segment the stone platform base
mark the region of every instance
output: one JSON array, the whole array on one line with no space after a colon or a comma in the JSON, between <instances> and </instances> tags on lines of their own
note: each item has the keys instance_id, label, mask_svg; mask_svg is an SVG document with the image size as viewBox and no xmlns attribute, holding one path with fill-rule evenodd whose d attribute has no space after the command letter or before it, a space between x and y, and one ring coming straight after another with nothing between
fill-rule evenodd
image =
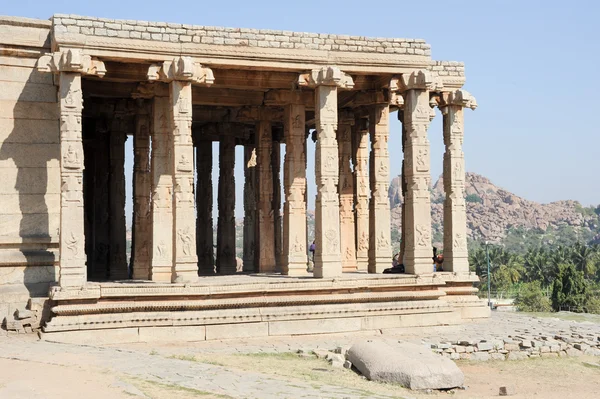
<instances>
[{"instance_id":1,"label":"stone platform base","mask_svg":"<svg viewBox=\"0 0 600 399\"><path fill-rule=\"evenodd\" d=\"M196 341L235 338L340 333L403 327L459 324L462 320L489 316L489 309L475 295L476 291L472 286L474 277L441 273L425 276L388 276L355 273L332 279L294 278L275 275L243 275L223 277L205 277L192 284L164 284L145 282L89 283L84 289L76 290L55 287L51 293L53 318L44 326L42 336L46 340L84 344L89 343L176 341Z\"/></svg>"}]
</instances>

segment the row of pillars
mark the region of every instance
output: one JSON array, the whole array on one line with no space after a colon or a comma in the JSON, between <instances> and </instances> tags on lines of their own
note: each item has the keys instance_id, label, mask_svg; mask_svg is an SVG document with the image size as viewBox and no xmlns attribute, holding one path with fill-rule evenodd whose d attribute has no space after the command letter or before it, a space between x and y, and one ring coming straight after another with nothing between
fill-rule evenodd
<instances>
[{"instance_id":1,"label":"row of pillars","mask_svg":"<svg viewBox=\"0 0 600 399\"><path fill-rule=\"evenodd\" d=\"M339 276L343 271L366 266L369 273L379 273L389 266L391 257L389 193L389 102L371 104L369 110L369 132L372 152L367 156L368 141L356 120L353 127L360 133L352 134L352 127L344 124L338 129L338 88L352 88L352 78L335 68L327 67L300 76L299 85L313 88L315 93L316 157L315 277ZM167 95L154 94L151 113L140 113L136 122L135 142L136 152L136 206L133 278L168 282L193 282L198 277L197 229L212 229L212 222L206 214L196 221L194 186L194 152L191 133L192 113L191 80L210 79L204 68L200 79L186 72L191 68L183 58L177 63L154 67L156 75L168 83ZM427 132L430 121L430 89L419 71L404 81L403 136L403 186L405 193L403 209L403 256L406 272L414 274L431 274L431 237L429 147ZM81 73L60 71L61 149L61 187L60 282L61 286L83 286L86 280L82 184L83 170ZM306 211L305 108L301 101L293 101L285 108L285 138L287 147L284 168L285 205L283 222L282 273L292 275L305 274L306 265ZM462 153L462 109L468 103L458 91L442 98L446 152L444 156L444 185L447 193L445 207L445 261L448 271L468 272L464 192L464 157ZM249 171L244 180L255 182L254 227L247 225L254 231L255 271L276 271L277 262L275 210L273 204L276 191L273 165L279 165L277 152L273 150L271 121L261 120L258 124L254 151L244 154L250 165L256 152L254 178ZM220 146L219 208L218 237L235 236L234 203L220 198L234 198L233 165L235 143L231 134L224 134ZM230 261L236 249L226 242L218 243L217 270L226 273L232 271L234 266ZM355 136L354 174L351 178L349 148L352 148L352 136ZM212 185L199 180L196 189L208 194ZM199 158L198 163L212 163L208 156ZM367 157L369 161L368 188L366 166ZM151 135L151 155L146 155L149 144ZM354 228L346 228L354 220ZM355 218L350 215L354 206Z\"/></svg>"}]
</instances>

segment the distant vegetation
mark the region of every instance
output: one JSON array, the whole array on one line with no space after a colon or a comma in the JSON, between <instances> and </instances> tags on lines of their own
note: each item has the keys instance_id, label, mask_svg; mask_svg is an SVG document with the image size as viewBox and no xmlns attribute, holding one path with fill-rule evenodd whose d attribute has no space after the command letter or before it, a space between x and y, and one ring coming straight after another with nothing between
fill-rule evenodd
<instances>
[{"instance_id":1,"label":"distant vegetation","mask_svg":"<svg viewBox=\"0 0 600 399\"><path fill-rule=\"evenodd\" d=\"M516 293L515 305L522 311L547 311L551 309L558 311L564 310L578 312L600 313L600 246L576 243L569 246L560 245L551 249L544 246L532 247L523 252L507 249L501 246L489 246L490 276L488 276L487 269L486 248L481 246L470 250L469 260L472 270L481 278L480 290L487 293L488 278L490 278L491 291L501 296Z\"/></svg>"}]
</instances>

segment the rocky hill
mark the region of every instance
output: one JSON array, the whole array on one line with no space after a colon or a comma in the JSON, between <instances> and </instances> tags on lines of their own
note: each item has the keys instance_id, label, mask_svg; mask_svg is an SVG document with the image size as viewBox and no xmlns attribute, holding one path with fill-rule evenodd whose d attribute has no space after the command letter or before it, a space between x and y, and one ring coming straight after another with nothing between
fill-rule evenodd
<instances>
[{"instance_id":1,"label":"rocky hill","mask_svg":"<svg viewBox=\"0 0 600 399\"><path fill-rule=\"evenodd\" d=\"M600 223L598 215L600 208L583 208L579 202L570 200L553 202L548 204L542 204L524 199L494 185L489 179L474 173L467 173L466 180L467 222L468 234L471 239L498 243L503 241L511 232L518 231L520 235L530 231L539 234L547 234L552 233L560 235L566 232L573 232L579 240L592 241L600 239ZM433 232L434 241L440 246L443 236L443 204L444 198L443 181L441 176L431 188ZM400 206L402 202L402 197L399 185L400 177L395 177L390 186L389 193L392 209L392 226L400 230L401 222L401 215Z\"/></svg>"}]
</instances>

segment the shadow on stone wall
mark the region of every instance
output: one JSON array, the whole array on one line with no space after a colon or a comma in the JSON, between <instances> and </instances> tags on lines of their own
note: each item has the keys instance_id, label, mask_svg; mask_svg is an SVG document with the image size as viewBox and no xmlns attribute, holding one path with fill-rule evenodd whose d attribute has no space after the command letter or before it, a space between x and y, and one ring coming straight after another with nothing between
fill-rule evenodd
<instances>
[{"instance_id":1,"label":"shadow on stone wall","mask_svg":"<svg viewBox=\"0 0 600 399\"><path fill-rule=\"evenodd\" d=\"M59 137L58 103L53 103L56 109L52 109L52 89L56 100L56 87L45 83L52 81L35 69L31 69L27 82L25 82L13 111L14 128L5 140L0 143L0 161L12 160L17 168L17 173L14 187L19 203L19 210L7 208L0 210L7 214L20 212L19 241L11 230L11 226L7 226L8 231L0 231L0 235L5 235L15 238L14 242L5 243L9 259L0 259L0 263L7 261L14 264L25 263L23 283L29 292L30 297L47 296L49 285L57 280L55 265L55 252L48 249L53 246L58 248L58 231L51 231L49 209L45 195L49 189L48 168L51 161L57 160L60 152ZM52 209L53 213L60 213L60 198L53 202L58 209ZM45 130L49 125L53 128ZM25 307L26 302L21 305Z\"/></svg>"}]
</instances>

